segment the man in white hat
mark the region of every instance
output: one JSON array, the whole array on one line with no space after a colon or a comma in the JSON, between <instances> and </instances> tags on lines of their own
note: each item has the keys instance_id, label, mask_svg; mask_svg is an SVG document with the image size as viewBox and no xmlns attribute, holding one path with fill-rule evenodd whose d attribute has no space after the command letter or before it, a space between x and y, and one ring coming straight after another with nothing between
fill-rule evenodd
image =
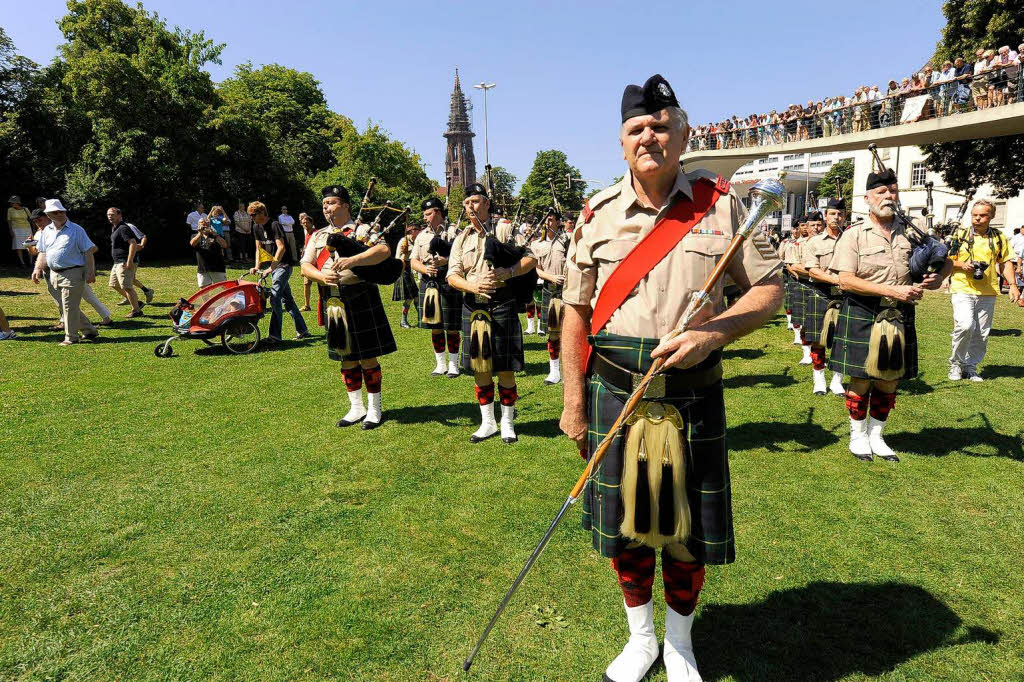
<instances>
[{"instance_id":1,"label":"man in white hat","mask_svg":"<svg viewBox=\"0 0 1024 682\"><path fill-rule=\"evenodd\" d=\"M39 252L31 280L37 284L43 276L45 269L50 268L50 283L60 294L62 314L65 323L65 338L61 343L62 347L77 343L80 331L86 340L95 340L98 336L98 330L79 309L85 285L95 282L95 267L94 254L98 249L81 226L68 220L66 210L59 199L48 199L43 210L52 222L39 233L37 248Z\"/></svg>"}]
</instances>

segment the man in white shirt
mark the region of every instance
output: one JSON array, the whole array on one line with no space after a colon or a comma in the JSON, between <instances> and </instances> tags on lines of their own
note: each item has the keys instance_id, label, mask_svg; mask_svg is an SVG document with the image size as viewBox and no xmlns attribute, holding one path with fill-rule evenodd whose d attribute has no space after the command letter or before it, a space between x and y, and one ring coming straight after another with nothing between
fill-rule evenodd
<instances>
[{"instance_id":1,"label":"man in white shirt","mask_svg":"<svg viewBox=\"0 0 1024 682\"><path fill-rule=\"evenodd\" d=\"M199 222L202 218L208 218L203 202L198 202L194 208L196 209L187 215L186 222L190 227L192 232L197 231Z\"/></svg>"},{"instance_id":2,"label":"man in white shirt","mask_svg":"<svg viewBox=\"0 0 1024 682\"><path fill-rule=\"evenodd\" d=\"M298 256L294 231L295 220L288 212L287 206L281 206L281 213L278 217L278 221L286 238L287 246L294 262L298 262L299 258Z\"/></svg>"}]
</instances>

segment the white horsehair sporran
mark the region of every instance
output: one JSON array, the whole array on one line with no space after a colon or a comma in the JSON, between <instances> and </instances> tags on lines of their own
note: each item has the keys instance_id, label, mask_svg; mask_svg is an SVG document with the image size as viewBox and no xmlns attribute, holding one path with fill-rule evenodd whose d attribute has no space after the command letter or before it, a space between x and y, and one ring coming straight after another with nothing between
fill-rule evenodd
<instances>
[{"instance_id":1,"label":"white horsehair sporran","mask_svg":"<svg viewBox=\"0 0 1024 682\"><path fill-rule=\"evenodd\" d=\"M439 288L437 284L433 282L429 282L425 285L422 315L421 321L425 324L441 324L441 305Z\"/></svg>"},{"instance_id":2,"label":"white horsehair sporran","mask_svg":"<svg viewBox=\"0 0 1024 682\"><path fill-rule=\"evenodd\" d=\"M351 350L351 336L346 313L345 305L340 298L332 296L325 302L325 314L326 332L328 348L342 356L349 354Z\"/></svg>"},{"instance_id":3,"label":"white horsehair sporran","mask_svg":"<svg viewBox=\"0 0 1024 682\"><path fill-rule=\"evenodd\" d=\"M470 320L470 345L469 352L471 368L475 374L492 374L493 366L493 355L492 338L493 332L491 315L483 310L475 310L472 314Z\"/></svg>"}]
</instances>

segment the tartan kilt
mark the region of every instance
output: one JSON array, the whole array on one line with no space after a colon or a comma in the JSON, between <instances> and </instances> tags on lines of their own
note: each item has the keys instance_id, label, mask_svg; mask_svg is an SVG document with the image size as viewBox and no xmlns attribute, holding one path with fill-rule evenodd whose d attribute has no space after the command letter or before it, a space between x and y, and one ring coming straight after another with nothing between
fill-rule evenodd
<instances>
[{"instance_id":1,"label":"tartan kilt","mask_svg":"<svg viewBox=\"0 0 1024 682\"><path fill-rule=\"evenodd\" d=\"M723 382L719 379L709 386L659 400L675 406L685 419L686 472L687 494L691 518L691 534L684 545L700 564L727 564L735 560L731 489L725 433L726 428ZM624 433L619 433L608 449L598 471L584 488L582 526L591 532L594 547L603 557L614 558L631 542L619 533L623 513L620 486L624 454ZM621 411L628 395L610 386L592 372L587 378L588 418L587 453L594 452ZM597 353L628 370L641 373L650 368L650 353L659 343L658 339L619 336L603 332L588 338Z\"/></svg>"},{"instance_id":2,"label":"tartan kilt","mask_svg":"<svg viewBox=\"0 0 1024 682\"><path fill-rule=\"evenodd\" d=\"M490 313L492 330L491 334L493 374L504 371L520 372L525 369L522 328L518 313L518 306L515 298L495 301L482 300L478 302L473 294L466 294L463 301L461 321L462 340L460 352L460 364L464 372L473 374L470 356L471 317L474 311L483 310Z\"/></svg>"},{"instance_id":3,"label":"tartan kilt","mask_svg":"<svg viewBox=\"0 0 1024 682\"><path fill-rule=\"evenodd\" d=\"M411 269L407 266L398 280L394 283L392 291L392 301L403 301L415 298L417 297L417 286Z\"/></svg>"},{"instance_id":4,"label":"tartan kilt","mask_svg":"<svg viewBox=\"0 0 1024 682\"><path fill-rule=\"evenodd\" d=\"M548 313L549 308L553 299L559 299L562 295L562 287L545 282L542 288L542 300L541 305L538 311L539 329L541 334L546 334L548 331L547 325Z\"/></svg>"},{"instance_id":5,"label":"tartan kilt","mask_svg":"<svg viewBox=\"0 0 1024 682\"><path fill-rule=\"evenodd\" d=\"M339 286L339 298L344 303L351 336L353 352L342 357L328 348L329 359L339 361L356 361L386 355L396 351L397 347L380 295L378 286L367 282ZM331 295L326 287L321 287L320 296L320 303L323 307Z\"/></svg>"},{"instance_id":6,"label":"tartan kilt","mask_svg":"<svg viewBox=\"0 0 1024 682\"><path fill-rule=\"evenodd\" d=\"M791 286L792 278L784 268L782 271L782 276L784 291L783 312L791 310Z\"/></svg>"},{"instance_id":7,"label":"tartan kilt","mask_svg":"<svg viewBox=\"0 0 1024 682\"><path fill-rule=\"evenodd\" d=\"M792 312L792 323L795 325L803 326L806 292L807 286L798 279L794 277L791 282L791 298L790 300Z\"/></svg>"},{"instance_id":8,"label":"tartan kilt","mask_svg":"<svg viewBox=\"0 0 1024 682\"><path fill-rule=\"evenodd\" d=\"M421 317L419 324L421 328L433 330L455 331L459 333L462 329L462 316L463 294L458 290L450 286L445 279L447 270L440 270L436 279L422 276L419 283L418 306ZM427 324L422 321L422 313L424 309L424 299L427 287L434 284L438 287L441 306L441 322L436 324Z\"/></svg>"},{"instance_id":9,"label":"tartan kilt","mask_svg":"<svg viewBox=\"0 0 1024 682\"><path fill-rule=\"evenodd\" d=\"M865 368L868 355L871 330L876 317L884 308L881 304L881 298L876 297L847 294L844 298L838 321L834 342L828 362L829 369L855 378L874 379ZM915 305L899 303L897 308L902 312L906 341L904 352L904 373L902 379L910 379L916 377L919 371L917 338L915 324Z\"/></svg>"},{"instance_id":10,"label":"tartan kilt","mask_svg":"<svg viewBox=\"0 0 1024 682\"><path fill-rule=\"evenodd\" d=\"M830 302L834 300L841 300L841 296L831 296L831 285L815 283L807 286L804 304L803 329L806 339L815 346L823 330L824 317Z\"/></svg>"}]
</instances>

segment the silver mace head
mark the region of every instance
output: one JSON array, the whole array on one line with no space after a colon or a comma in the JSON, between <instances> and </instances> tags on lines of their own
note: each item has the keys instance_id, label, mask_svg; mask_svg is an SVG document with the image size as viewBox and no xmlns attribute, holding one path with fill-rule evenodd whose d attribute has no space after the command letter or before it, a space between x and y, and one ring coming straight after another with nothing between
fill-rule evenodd
<instances>
[{"instance_id":1,"label":"silver mace head","mask_svg":"<svg viewBox=\"0 0 1024 682\"><path fill-rule=\"evenodd\" d=\"M782 209L786 192L785 186L778 180L770 178L759 181L750 189L749 194L751 198L751 206L746 219L738 232L745 236L769 214Z\"/></svg>"}]
</instances>

